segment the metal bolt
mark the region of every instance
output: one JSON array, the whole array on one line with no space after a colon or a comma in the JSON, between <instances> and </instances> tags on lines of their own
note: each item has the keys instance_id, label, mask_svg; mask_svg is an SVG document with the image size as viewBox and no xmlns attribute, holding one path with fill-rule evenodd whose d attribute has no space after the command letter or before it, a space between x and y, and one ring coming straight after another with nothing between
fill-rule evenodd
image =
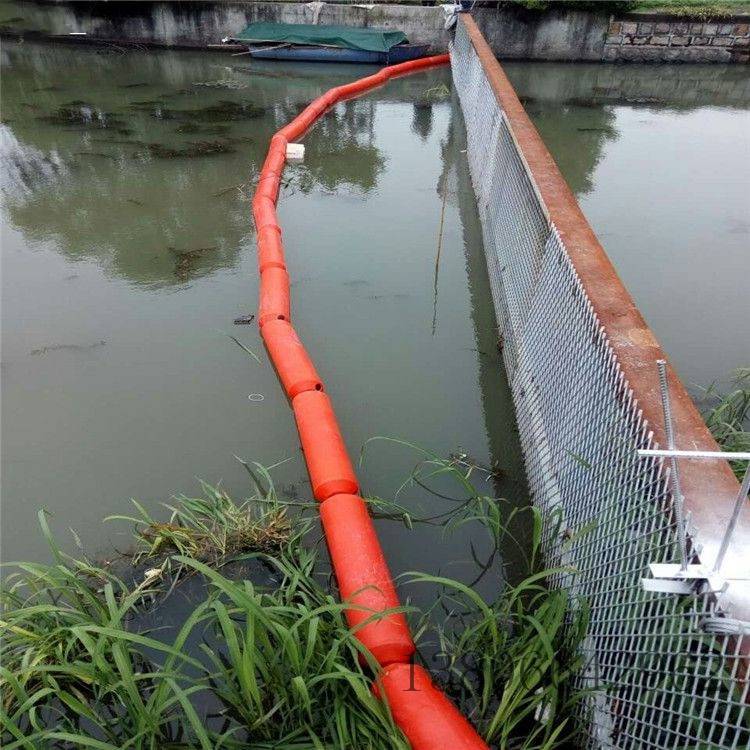
<instances>
[{"instance_id":1,"label":"metal bolt","mask_svg":"<svg viewBox=\"0 0 750 750\"><path fill-rule=\"evenodd\" d=\"M670 475L679 546L681 567L683 571L687 569L687 546L683 506L683 496L681 491L678 465L676 459L673 455L670 459L671 470ZM658 368L659 380L664 417L665 431L668 450L675 451L674 431L667 377L666 361L661 359L656 362Z\"/></svg>"}]
</instances>

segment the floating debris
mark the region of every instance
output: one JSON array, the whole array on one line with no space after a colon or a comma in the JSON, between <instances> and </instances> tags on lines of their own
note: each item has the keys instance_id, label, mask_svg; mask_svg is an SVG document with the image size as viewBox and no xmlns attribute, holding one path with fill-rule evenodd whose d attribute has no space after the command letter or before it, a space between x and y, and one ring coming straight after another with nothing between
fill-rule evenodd
<instances>
[{"instance_id":1,"label":"floating debris","mask_svg":"<svg viewBox=\"0 0 750 750\"><path fill-rule=\"evenodd\" d=\"M261 117L265 114L265 108L256 106L249 104L236 102L231 100L222 100L204 108L194 110L193 114L196 118L208 121L235 120L242 120L253 119Z\"/></svg>"},{"instance_id":2,"label":"floating debris","mask_svg":"<svg viewBox=\"0 0 750 750\"><path fill-rule=\"evenodd\" d=\"M145 109L157 107L162 107L166 104L163 100L159 99L151 99L147 100L143 100L133 101L128 104L128 108L135 109Z\"/></svg>"},{"instance_id":3,"label":"floating debris","mask_svg":"<svg viewBox=\"0 0 750 750\"><path fill-rule=\"evenodd\" d=\"M172 247L168 249L177 256L174 271L175 276L180 282L184 282L188 281L192 273L199 258L206 253L215 251L218 249L215 245L209 247L192 249L188 250L178 250Z\"/></svg>"},{"instance_id":4,"label":"floating debris","mask_svg":"<svg viewBox=\"0 0 750 750\"><path fill-rule=\"evenodd\" d=\"M46 354L50 352L66 350L69 351L88 351L105 345L107 341L103 340L98 341L87 345L69 344L55 344L41 347L30 352L31 356L37 356Z\"/></svg>"},{"instance_id":5,"label":"floating debris","mask_svg":"<svg viewBox=\"0 0 750 750\"><path fill-rule=\"evenodd\" d=\"M212 197L217 198L221 197L235 190L242 192L242 189L247 187L247 183L238 183L238 184L230 186L212 194Z\"/></svg>"},{"instance_id":6,"label":"floating debris","mask_svg":"<svg viewBox=\"0 0 750 750\"><path fill-rule=\"evenodd\" d=\"M266 110L248 103L242 103L229 100L220 100L214 104L204 107L186 110L171 109L161 106L157 106L152 113L153 117L164 120L184 120L188 122L215 122L240 121L259 118L265 114Z\"/></svg>"},{"instance_id":7,"label":"floating debris","mask_svg":"<svg viewBox=\"0 0 750 750\"><path fill-rule=\"evenodd\" d=\"M234 319L233 323L236 325L246 325L251 324L255 317L254 313L246 315L240 316Z\"/></svg>"},{"instance_id":8,"label":"floating debris","mask_svg":"<svg viewBox=\"0 0 750 750\"><path fill-rule=\"evenodd\" d=\"M220 141L208 141L190 142L185 147L179 148L172 148L161 144L155 143L147 144L148 151L152 157L160 159L185 158L192 158L208 156L225 153L234 153L235 149L226 141Z\"/></svg>"},{"instance_id":9,"label":"floating debris","mask_svg":"<svg viewBox=\"0 0 750 750\"><path fill-rule=\"evenodd\" d=\"M100 152L87 152L77 151L72 153L76 156L96 158L100 158L110 160L116 160L116 157L112 155Z\"/></svg>"},{"instance_id":10,"label":"floating debris","mask_svg":"<svg viewBox=\"0 0 750 750\"><path fill-rule=\"evenodd\" d=\"M67 127L72 126L96 129L105 129L110 128L122 134L126 134L130 132L125 126L125 122L121 119L83 102L76 101L60 107L50 114L40 116L36 119L49 124Z\"/></svg>"},{"instance_id":11,"label":"floating debris","mask_svg":"<svg viewBox=\"0 0 750 750\"><path fill-rule=\"evenodd\" d=\"M118 88L125 89L130 89L143 87L147 87L149 84L146 82L134 82L136 83L123 84L119 85Z\"/></svg>"},{"instance_id":12,"label":"floating debris","mask_svg":"<svg viewBox=\"0 0 750 750\"><path fill-rule=\"evenodd\" d=\"M131 139L94 138L92 137L91 142L95 143L121 145L126 145L141 148L148 148L148 143L144 141Z\"/></svg>"},{"instance_id":13,"label":"floating debris","mask_svg":"<svg viewBox=\"0 0 750 750\"><path fill-rule=\"evenodd\" d=\"M207 127L202 125L190 122L187 122L175 128L175 133L184 134L197 134L199 133L209 135L223 135L230 132L230 127L226 125L216 125Z\"/></svg>"},{"instance_id":14,"label":"floating debris","mask_svg":"<svg viewBox=\"0 0 750 750\"><path fill-rule=\"evenodd\" d=\"M235 79L218 79L213 81L195 82L191 85L202 87L215 88L233 90L239 90L248 88L248 84L243 81Z\"/></svg>"},{"instance_id":15,"label":"floating debris","mask_svg":"<svg viewBox=\"0 0 750 750\"><path fill-rule=\"evenodd\" d=\"M436 103L443 102L450 98L450 91L449 87L442 83L424 90L420 96L416 98L415 105L417 107L424 107Z\"/></svg>"}]
</instances>

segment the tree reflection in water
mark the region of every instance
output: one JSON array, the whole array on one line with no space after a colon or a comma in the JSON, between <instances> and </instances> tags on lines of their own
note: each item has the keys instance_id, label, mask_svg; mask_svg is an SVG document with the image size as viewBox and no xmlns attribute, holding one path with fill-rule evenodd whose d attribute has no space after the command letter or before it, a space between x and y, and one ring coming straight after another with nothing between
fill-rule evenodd
<instances>
[{"instance_id":1,"label":"tree reflection in water","mask_svg":"<svg viewBox=\"0 0 750 750\"><path fill-rule=\"evenodd\" d=\"M322 90L338 81L331 74L297 68L303 75L233 69L206 55L163 52L117 55L45 45L9 45L4 51L4 67L10 72L3 93L3 123L0 138L6 220L22 231L30 244L45 244L73 259L94 259L111 274L145 286L181 285L220 269L236 267L241 249L252 245L253 231L249 201L270 136ZM386 163L375 143L374 120L378 99L370 98L345 102L326 115L306 137L307 161L291 173L297 189L334 191L344 186L366 193L375 187Z\"/></svg>"}]
</instances>

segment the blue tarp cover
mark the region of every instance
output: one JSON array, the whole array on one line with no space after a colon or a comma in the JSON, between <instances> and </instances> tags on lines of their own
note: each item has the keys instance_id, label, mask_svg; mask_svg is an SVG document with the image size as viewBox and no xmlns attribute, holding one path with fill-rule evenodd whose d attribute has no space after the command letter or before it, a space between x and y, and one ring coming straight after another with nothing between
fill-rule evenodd
<instances>
[{"instance_id":1,"label":"blue tarp cover","mask_svg":"<svg viewBox=\"0 0 750 750\"><path fill-rule=\"evenodd\" d=\"M252 43L270 42L300 45L313 45L330 46L375 52L388 52L394 45L409 41L403 32L371 28L359 28L343 26L257 22L248 25L235 39Z\"/></svg>"}]
</instances>

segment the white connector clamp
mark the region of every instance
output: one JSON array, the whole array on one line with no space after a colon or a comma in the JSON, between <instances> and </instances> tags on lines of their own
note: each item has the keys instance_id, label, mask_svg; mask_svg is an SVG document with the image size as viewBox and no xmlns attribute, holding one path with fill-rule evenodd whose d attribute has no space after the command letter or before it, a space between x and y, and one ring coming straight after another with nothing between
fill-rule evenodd
<instances>
[{"instance_id":1,"label":"white connector clamp","mask_svg":"<svg viewBox=\"0 0 750 750\"><path fill-rule=\"evenodd\" d=\"M290 162L300 162L304 161L305 148L304 144L298 143L288 143L286 149L286 159Z\"/></svg>"}]
</instances>

